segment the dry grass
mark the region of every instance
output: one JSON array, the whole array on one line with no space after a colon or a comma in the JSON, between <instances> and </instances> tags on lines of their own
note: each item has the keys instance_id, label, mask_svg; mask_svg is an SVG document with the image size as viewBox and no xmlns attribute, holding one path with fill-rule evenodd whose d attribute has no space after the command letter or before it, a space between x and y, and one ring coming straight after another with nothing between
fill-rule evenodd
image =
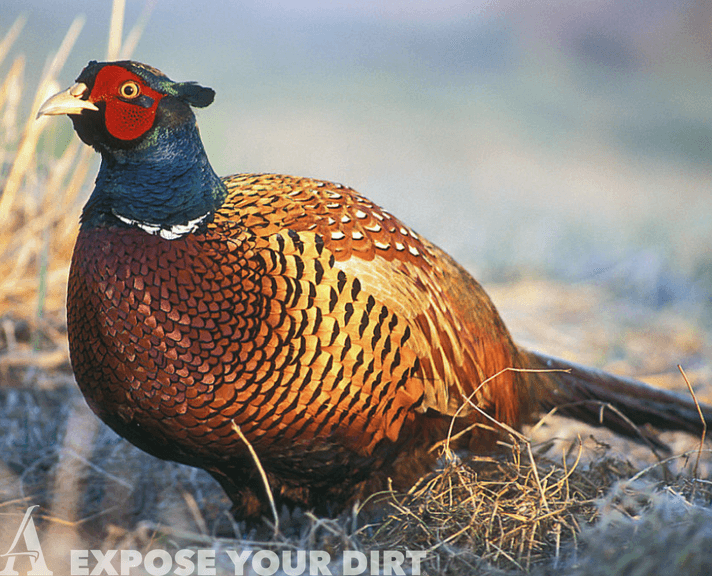
<instances>
[{"instance_id":1,"label":"dry grass","mask_svg":"<svg viewBox=\"0 0 712 576\"><path fill-rule=\"evenodd\" d=\"M55 55L49 59L40 83L32 98L23 83L24 58L19 54L12 60L0 84L0 186L0 376L0 445L3 455L0 471L0 514L7 515L10 532L28 505L41 504L42 515L36 519L58 562L69 548L148 549L211 548L217 550L328 550L333 557L332 572L340 573L339 556L346 550L420 550L428 552L422 567L427 574L502 573L646 574L690 568L686 573L708 573L712 544L709 504L712 499L711 483L696 476L707 474L708 453L685 453L662 465L649 453L630 459L601 443L572 439L535 446L515 440L504 458L480 458L461 463L455 456L443 460L443 468L420 480L407 494L381 494L378 508L366 515L355 509L336 519L319 519L308 513L280 511L278 536L271 529L249 530L231 521L225 496L205 473L153 459L121 441L91 415L76 391L68 364L64 304L68 267L93 156L76 138L57 159L48 150L45 120L34 121L34 112L44 98L60 89L56 79L81 29L82 20L75 20ZM113 14L108 56L127 56L146 22L143 16L121 48L123 6L117 1ZM10 56L12 44L24 24L20 18L0 42L0 65ZM20 101L33 101L28 117L21 119ZM222 559L217 573L232 574L232 565Z\"/></svg>"},{"instance_id":2,"label":"dry grass","mask_svg":"<svg viewBox=\"0 0 712 576\"><path fill-rule=\"evenodd\" d=\"M87 182L94 175L90 168L96 159L93 151L73 137L58 159L51 151L52 139L48 129L57 130L58 124L46 117L35 119L36 112L43 101L61 89L57 79L84 25L84 17L76 17L56 52L49 57L34 93L25 86L23 79L25 60L23 55L16 55L0 83L0 185L2 192L0 199L0 314L30 318L34 321L46 316L54 319L63 315L69 260L76 236L80 211L88 192ZM129 57L146 22L150 3L122 45L123 27L123 1L116 0L114 4L106 58ZM0 43L0 67L11 54L12 45L22 31L25 18L19 17ZM31 102L29 109L23 109L22 102ZM44 359L43 364L51 363L51 359Z\"/></svg>"},{"instance_id":3,"label":"dry grass","mask_svg":"<svg viewBox=\"0 0 712 576\"><path fill-rule=\"evenodd\" d=\"M661 493L673 494L689 508L690 517L678 512L679 525L687 528L701 514L712 518L712 513L706 508L712 501L712 485L684 474L672 478L662 462L638 472L630 462L613 456L599 446L593 460L585 465L580 464L584 448L580 440L569 445L568 455L555 462L544 456L533 457L520 443L512 446L511 458L474 458L466 462L450 462L442 469L423 479L405 495L392 495L386 516L375 526L365 546L381 549L415 549L428 551L429 573L489 573L493 570L516 574L542 570L564 573L583 564L576 559L578 554L587 559L592 549L611 539L604 526L619 526L622 519L631 520L649 505L653 508ZM618 503L616 493L627 492L629 502L638 499L638 507ZM608 543L610 558L624 541ZM638 560L653 550L647 546ZM629 566L635 564L636 558L629 558ZM550 446L543 445L540 450L545 453ZM692 506L693 501L704 507ZM673 527L667 537L676 532Z\"/></svg>"},{"instance_id":4,"label":"dry grass","mask_svg":"<svg viewBox=\"0 0 712 576\"><path fill-rule=\"evenodd\" d=\"M576 539L581 523L589 523L595 515L595 498L611 485L610 475L598 474L595 482L575 467L568 469L542 458L535 464L522 462L520 452L515 451L511 460L476 459L465 465L453 463L429 477L423 479L407 494L390 503L391 511L377 528L370 543L387 549L414 548L428 551L433 568L439 573L458 569L495 566L508 570L528 571L535 565L553 559L557 562L562 553L562 545Z\"/></svg>"},{"instance_id":5,"label":"dry grass","mask_svg":"<svg viewBox=\"0 0 712 576\"><path fill-rule=\"evenodd\" d=\"M69 258L76 233L79 205L78 199L87 176L91 155L77 143L70 145L59 159L50 158L43 151L42 136L47 126L46 118L35 121L34 114L42 101L60 89L56 79L83 25L79 18L74 21L57 52L48 62L34 96L28 100L23 84L24 59L22 55L16 57L4 79L0 103L2 131L0 145L4 155L3 193L0 200L0 294L2 309L25 310L30 305L35 311L35 316L40 317L46 312L55 313L62 310ZM19 105L21 100L32 102L27 118L19 122Z\"/></svg>"}]
</instances>

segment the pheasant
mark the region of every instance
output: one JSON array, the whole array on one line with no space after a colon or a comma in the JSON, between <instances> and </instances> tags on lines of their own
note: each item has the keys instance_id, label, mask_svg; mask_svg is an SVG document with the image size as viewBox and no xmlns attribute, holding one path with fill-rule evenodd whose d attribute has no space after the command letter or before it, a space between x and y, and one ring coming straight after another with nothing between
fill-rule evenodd
<instances>
[{"instance_id":1,"label":"pheasant","mask_svg":"<svg viewBox=\"0 0 712 576\"><path fill-rule=\"evenodd\" d=\"M94 190L83 210L68 282L67 312L71 359L76 380L92 410L120 435L153 456L205 469L218 480L232 501L237 518L257 518L268 510L266 490L250 449L254 450L278 503L309 507L325 514L391 479L395 487L406 487L432 466L437 455L431 448L453 433L453 446L475 453L494 449L502 426L517 429L555 406L561 413L633 436L635 423L699 433L703 427L694 404L674 394L517 347L483 288L450 256L351 188L320 180L272 174L237 174L219 179L208 161L191 107L209 106L215 91L191 82L175 82L156 69L134 61L90 62L69 89L45 101L37 116L68 114L80 139L102 155ZM707 420L712 420L712 407L702 407Z\"/></svg>"}]
</instances>

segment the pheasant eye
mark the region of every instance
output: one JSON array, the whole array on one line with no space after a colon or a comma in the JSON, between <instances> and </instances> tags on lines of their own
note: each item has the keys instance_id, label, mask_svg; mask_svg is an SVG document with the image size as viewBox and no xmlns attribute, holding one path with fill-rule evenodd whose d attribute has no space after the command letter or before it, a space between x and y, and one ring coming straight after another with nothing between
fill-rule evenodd
<instances>
[{"instance_id":1,"label":"pheasant eye","mask_svg":"<svg viewBox=\"0 0 712 576\"><path fill-rule=\"evenodd\" d=\"M128 80L130 81L125 82L120 86L119 91L120 96L127 99L134 99L138 97L141 93L140 86L138 83L132 80Z\"/></svg>"}]
</instances>

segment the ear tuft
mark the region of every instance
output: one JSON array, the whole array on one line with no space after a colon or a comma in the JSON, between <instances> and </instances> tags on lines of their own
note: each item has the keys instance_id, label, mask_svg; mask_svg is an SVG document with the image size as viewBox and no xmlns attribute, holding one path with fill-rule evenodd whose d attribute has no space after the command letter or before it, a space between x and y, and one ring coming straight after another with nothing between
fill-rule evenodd
<instances>
[{"instance_id":1,"label":"ear tuft","mask_svg":"<svg viewBox=\"0 0 712 576\"><path fill-rule=\"evenodd\" d=\"M178 98L195 107L205 107L211 104L214 100L215 92L213 89L201 86L193 82L174 83L171 90Z\"/></svg>"}]
</instances>

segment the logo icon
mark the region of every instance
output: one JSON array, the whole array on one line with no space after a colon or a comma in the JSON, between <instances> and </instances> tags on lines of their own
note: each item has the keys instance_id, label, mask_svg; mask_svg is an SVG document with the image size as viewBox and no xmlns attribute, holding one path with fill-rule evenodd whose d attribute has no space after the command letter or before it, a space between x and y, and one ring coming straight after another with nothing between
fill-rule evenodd
<instances>
[{"instance_id":1,"label":"logo icon","mask_svg":"<svg viewBox=\"0 0 712 576\"><path fill-rule=\"evenodd\" d=\"M4 568L0 573L0 576L19 576L19 574L14 568L14 564L17 557L28 557L31 567L30 571L26 572L26 576L52 576L53 572L49 570L46 564L37 533L31 515L33 510L39 506L35 505L27 509L13 541L10 547L6 553L0 555L0 558L8 558ZM18 550L18 544L22 536L24 540L25 550Z\"/></svg>"}]
</instances>

